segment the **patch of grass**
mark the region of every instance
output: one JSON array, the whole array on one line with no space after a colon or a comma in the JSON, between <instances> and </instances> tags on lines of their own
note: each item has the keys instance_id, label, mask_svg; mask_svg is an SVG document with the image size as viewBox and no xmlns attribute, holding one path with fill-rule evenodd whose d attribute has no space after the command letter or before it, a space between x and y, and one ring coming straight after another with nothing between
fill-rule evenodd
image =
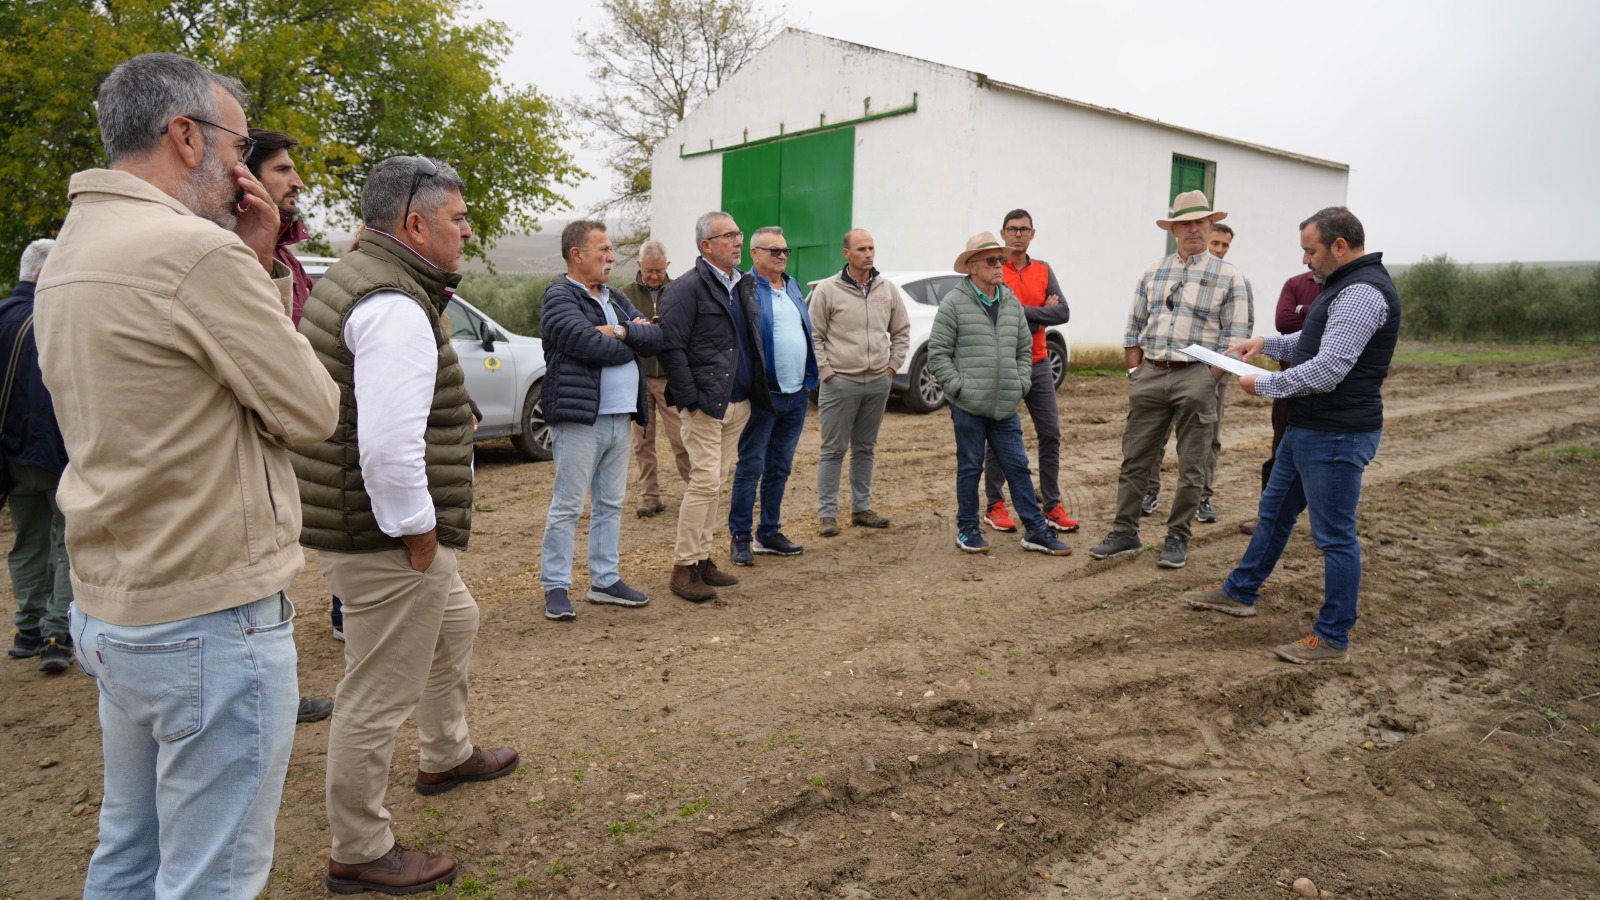
<instances>
[{"instance_id":1,"label":"patch of grass","mask_svg":"<svg viewBox=\"0 0 1600 900\"><path fill-rule=\"evenodd\" d=\"M690 819L708 806L711 802L710 797L703 797L691 803L683 805L678 812L679 817L686 820Z\"/></svg>"},{"instance_id":2,"label":"patch of grass","mask_svg":"<svg viewBox=\"0 0 1600 900\"><path fill-rule=\"evenodd\" d=\"M581 785L586 775L586 770L581 768L573 770L572 776L575 784L577 785Z\"/></svg>"},{"instance_id":3,"label":"patch of grass","mask_svg":"<svg viewBox=\"0 0 1600 900\"><path fill-rule=\"evenodd\" d=\"M1073 347L1070 354L1069 372L1076 375L1092 377L1121 376L1126 372L1124 349L1117 347L1096 346L1098 347Z\"/></svg>"},{"instance_id":4,"label":"patch of grass","mask_svg":"<svg viewBox=\"0 0 1600 900\"><path fill-rule=\"evenodd\" d=\"M1593 351L1585 347L1537 345L1483 346L1423 344L1419 345L1402 345L1394 355L1394 362L1418 363L1445 366L1470 366L1508 364L1538 364L1572 359L1591 355Z\"/></svg>"},{"instance_id":5,"label":"patch of grass","mask_svg":"<svg viewBox=\"0 0 1600 900\"><path fill-rule=\"evenodd\" d=\"M491 885L470 874L466 874L454 883L455 896L464 900L496 900L496 894Z\"/></svg>"},{"instance_id":6,"label":"patch of grass","mask_svg":"<svg viewBox=\"0 0 1600 900\"><path fill-rule=\"evenodd\" d=\"M1552 582L1547 579L1531 576L1513 576L1511 579L1516 586L1537 589L1542 589L1551 586Z\"/></svg>"},{"instance_id":7,"label":"patch of grass","mask_svg":"<svg viewBox=\"0 0 1600 900\"><path fill-rule=\"evenodd\" d=\"M825 786L825 780L822 776L819 775L811 777L808 782L814 786L821 787Z\"/></svg>"},{"instance_id":8,"label":"patch of grass","mask_svg":"<svg viewBox=\"0 0 1600 900\"><path fill-rule=\"evenodd\" d=\"M1501 521L1489 515L1480 513L1475 516L1474 523L1481 527L1496 528L1502 525Z\"/></svg>"},{"instance_id":9,"label":"patch of grass","mask_svg":"<svg viewBox=\"0 0 1600 900\"><path fill-rule=\"evenodd\" d=\"M548 865L546 870L548 875L552 877L563 877L571 875L571 869L564 860L558 857Z\"/></svg>"},{"instance_id":10,"label":"patch of grass","mask_svg":"<svg viewBox=\"0 0 1600 900\"><path fill-rule=\"evenodd\" d=\"M1572 444L1559 447L1549 448L1539 451L1543 455L1555 457L1568 461L1576 459L1592 460L1600 459L1600 449L1583 445Z\"/></svg>"}]
</instances>

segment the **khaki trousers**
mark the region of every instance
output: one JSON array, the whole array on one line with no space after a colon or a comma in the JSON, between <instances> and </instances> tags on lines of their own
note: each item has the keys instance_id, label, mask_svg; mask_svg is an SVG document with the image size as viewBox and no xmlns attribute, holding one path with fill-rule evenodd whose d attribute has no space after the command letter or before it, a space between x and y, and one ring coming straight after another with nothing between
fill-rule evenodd
<instances>
[{"instance_id":1,"label":"khaki trousers","mask_svg":"<svg viewBox=\"0 0 1600 900\"><path fill-rule=\"evenodd\" d=\"M389 814L383 803L398 729L414 711L417 722L421 771L444 772L466 761L473 752L465 716L468 694L468 672L480 610L458 574L456 551L442 545L427 573L412 570L403 549L366 553L318 552L319 565L332 592L343 599L345 674L337 689L329 736L326 772L326 805L332 837L332 859L354 865L370 861L386 853L394 843Z\"/></svg>"},{"instance_id":2,"label":"khaki trousers","mask_svg":"<svg viewBox=\"0 0 1600 900\"><path fill-rule=\"evenodd\" d=\"M729 404L722 420L718 420L703 411L682 417L682 437L691 462L691 470L679 516L674 555L674 565L691 565L710 558L715 525L720 519L718 513L721 486L728 478L736 462L739 437L749 417L751 404L748 400Z\"/></svg>"},{"instance_id":3,"label":"khaki trousers","mask_svg":"<svg viewBox=\"0 0 1600 900\"><path fill-rule=\"evenodd\" d=\"M1123 436L1124 457L1120 472L1114 530L1138 537L1141 499L1147 488L1152 464L1158 459L1170 429L1176 431L1180 475L1167 524L1167 532L1188 540L1191 534L1191 521L1199 503L1211 452L1218 407L1218 383L1208 366L1192 365L1179 369L1162 369L1146 361L1128 377L1129 406Z\"/></svg>"},{"instance_id":4,"label":"khaki trousers","mask_svg":"<svg viewBox=\"0 0 1600 900\"><path fill-rule=\"evenodd\" d=\"M668 379L658 376L645 376L649 425L642 427L632 424L632 450L639 469L638 482L641 499L640 508L653 508L660 499L656 445L657 421L661 422L670 444L678 472L685 483L689 481L691 468L690 460L683 441L679 411L665 402L664 393Z\"/></svg>"}]
</instances>

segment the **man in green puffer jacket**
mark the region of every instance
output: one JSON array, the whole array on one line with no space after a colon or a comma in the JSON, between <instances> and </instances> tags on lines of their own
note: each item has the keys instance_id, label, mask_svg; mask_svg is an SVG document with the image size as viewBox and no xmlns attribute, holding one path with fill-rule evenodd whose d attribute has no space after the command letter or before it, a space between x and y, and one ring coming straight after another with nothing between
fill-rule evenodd
<instances>
[{"instance_id":1,"label":"man in green puffer jacket","mask_svg":"<svg viewBox=\"0 0 1600 900\"><path fill-rule=\"evenodd\" d=\"M1059 557L1071 554L1071 548L1055 537L1037 502L1017 410L1031 383L1032 336L1019 301L1002 280L1007 250L989 231L971 237L953 265L956 271L969 276L941 300L928 343L928 366L945 391L950 405L956 440L958 547L966 552L985 553L990 549L979 528L978 488L987 445L992 448L1011 489L1013 500L1026 531L1021 547Z\"/></svg>"}]
</instances>

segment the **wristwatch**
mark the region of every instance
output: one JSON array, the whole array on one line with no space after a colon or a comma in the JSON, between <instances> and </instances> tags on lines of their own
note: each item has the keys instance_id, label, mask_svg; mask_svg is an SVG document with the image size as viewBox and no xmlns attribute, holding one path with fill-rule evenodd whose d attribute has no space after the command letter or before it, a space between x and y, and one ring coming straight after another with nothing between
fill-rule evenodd
<instances>
[{"instance_id":1,"label":"wristwatch","mask_svg":"<svg viewBox=\"0 0 1600 900\"><path fill-rule=\"evenodd\" d=\"M627 332L627 328L625 324L620 323L613 327L617 338L624 341L626 340Z\"/></svg>"}]
</instances>

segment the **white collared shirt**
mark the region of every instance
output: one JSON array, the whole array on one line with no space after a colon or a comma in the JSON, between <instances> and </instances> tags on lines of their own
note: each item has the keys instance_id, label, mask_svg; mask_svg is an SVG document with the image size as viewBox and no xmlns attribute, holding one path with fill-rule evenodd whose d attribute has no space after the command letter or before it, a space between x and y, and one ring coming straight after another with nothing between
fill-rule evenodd
<instances>
[{"instance_id":1,"label":"white collared shirt","mask_svg":"<svg viewBox=\"0 0 1600 900\"><path fill-rule=\"evenodd\" d=\"M343 337L354 358L353 375L362 475L378 527L389 536L424 534L435 528L434 504L428 490L425 462L425 431L438 373L439 355L432 322L414 299L398 291L379 291L359 302L347 318Z\"/></svg>"}]
</instances>

